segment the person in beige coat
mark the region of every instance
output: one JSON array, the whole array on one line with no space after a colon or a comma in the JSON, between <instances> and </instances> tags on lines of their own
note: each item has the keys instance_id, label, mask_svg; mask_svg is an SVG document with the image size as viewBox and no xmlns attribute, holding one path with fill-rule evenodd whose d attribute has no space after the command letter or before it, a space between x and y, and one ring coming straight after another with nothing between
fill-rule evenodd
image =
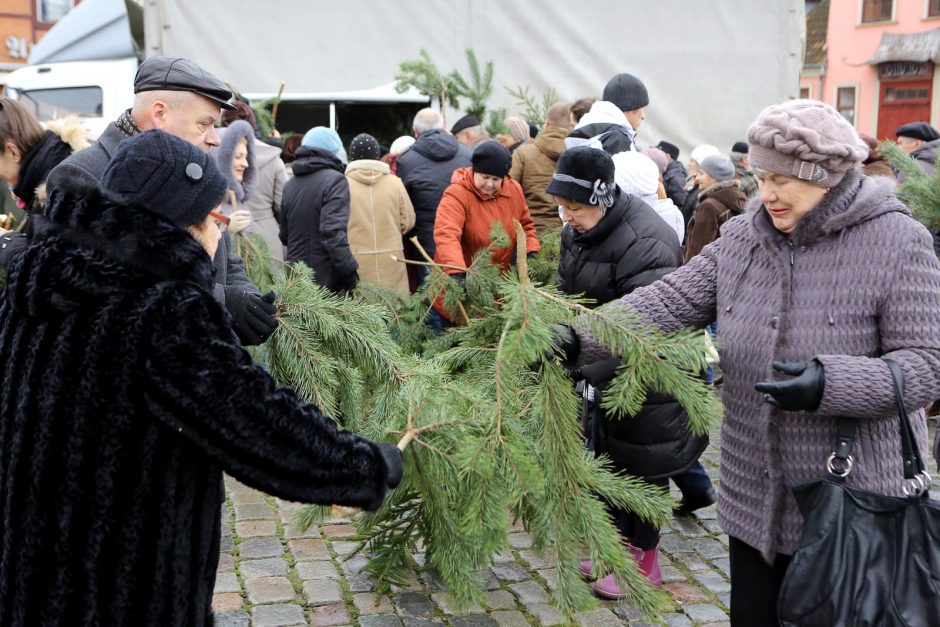
<instances>
[{"instance_id":1,"label":"person in beige coat","mask_svg":"<svg viewBox=\"0 0 940 627\"><path fill-rule=\"evenodd\" d=\"M391 257L404 258L402 235L413 228L415 221L414 208L401 180L390 172L389 165L380 161L381 149L376 139L369 134L360 134L353 138L348 151L350 162L346 169L346 176L349 184L350 206L348 237L350 248L358 264L360 281L376 284L407 296L409 288L405 265Z\"/></svg>"},{"instance_id":2,"label":"person in beige coat","mask_svg":"<svg viewBox=\"0 0 940 627\"><path fill-rule=\"evenodd\" d=\"M558 206L549 194L545 194L545 189L553 176L558 158L565 148L564 139L570 130L570 105L565 103L553 105L547 112L543 129L536 137L534 142L520 146L513 154L512 163L509 175L520 184L524 192L527 204L538 231L560 232L562 223L559 217Z\"/></svg>"}]
</instances>

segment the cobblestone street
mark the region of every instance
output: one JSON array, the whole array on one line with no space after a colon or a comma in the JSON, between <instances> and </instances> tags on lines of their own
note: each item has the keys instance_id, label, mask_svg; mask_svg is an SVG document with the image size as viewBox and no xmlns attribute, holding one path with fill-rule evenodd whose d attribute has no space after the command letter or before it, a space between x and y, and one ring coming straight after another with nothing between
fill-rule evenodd
<instances>
[{"instance_id":1,"label":"cobblestone street","mask_svg":"<svg viewBox=\"0 0 940 627\"><path fill-rule=\"evenodd\" d=\"M298 505L270 497L226 477L227 513L223 516L221 554L213 603L218 627L252 626L265 627L296 625L381 627L444 624L462 627L491 625L496 626L556 625L565 622L549 601L554 561L531 550L531 538L520 528L512 528L512 552L498 557L486 582L486 607L477 607L463 615L455 615L434 573L414 572L410 585L376 601L371 578L359 571L367 560L362 555L347 559L356 546L354 527L344 520L334 520L300 533L290 522ZM673 601L672 611L661 617L666 626L727 625L729 596L727 538L718 527L713 506L697 512L697 518L673 519L662 535L660 559L666 589ZM635 609L624 603L604 602L597 609L578 615L579 624L592 627L647 624ZM714 480L718 479L717 429L702 460ZM414 560L421 565L423 556L417 553Z\"/></svg>"},{"instance_id":2,"label":"cobblestone street","mask_svg":"<svg viewBox=\"0 0 940 627\"><path fill-rule=\"evenodd\" d=\"M270 627L295 625L385 627L430 625L524 627L528 625L559 625L565 622L549 601L554 561L530 550L531 538L520 528L513 528L510 537L513 548L510 554L498 556L486 583L487 605L455 616L437 578L432 573L414 572L410 585L376 601L371 578L359 572L367 560L360 555L346 560L358 543L352 540L355 529L344 520L329 521L302 534L291 525L291 518L298 505L272 498L226 477L228 511L224 517L219 571L213 603L218 627ZM669 627L704 626L728 626L729 582L728 537L719 529L714 506L696 512L696 518L674 518L662 534L660 559L665 589L673 601L672 611L661 616L661 623ZM601 602L597 609L577 615L580 625L587 627L615 625L649 625L637 611L626 603ZM714 482L718 481L718 429L701 460ZM934 477L931 494L940 494L940 478ZM934 442L935 420L930 420L929 442ZM417 553L414 560L421 565L423 556ZM932 458L928 463L930 469L937 468ZM674 498L681 496L673 485Z\"/></svg>"}]
</instances>

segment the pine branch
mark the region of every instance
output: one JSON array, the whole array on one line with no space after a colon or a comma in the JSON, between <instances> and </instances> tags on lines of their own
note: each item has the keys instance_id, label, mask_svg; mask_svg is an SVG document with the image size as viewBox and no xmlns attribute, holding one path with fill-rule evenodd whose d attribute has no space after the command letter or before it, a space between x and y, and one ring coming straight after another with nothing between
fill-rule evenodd
<instances>
[{"instance_id":1,"label":"pine branch","mask_svg":"<svg viewBox=\"0 0 940 627\"><path fill-rule=\"evenodd\" d=\"M893 168L903 175L905 181L898 187L897 194L898 198L908 206L915 218L932 231L940 230L940 174L929 175L924 172L919 163L893 142L886 140L878 146L877 150Z\"/></svg>"},{"instance_id":2,"label":"pine branch","mask_svg":"<svg viewBox=\"0 0 940 627\"><path fill-rule=\"evenodd\" d=\"M273 289L277 276L274 267L277 262L271 255L270 248L264 238L257 234L250 234L243 232L234 235L236 254L243 260L246 274L263 294Z\"/></svg>"}]
</instances>

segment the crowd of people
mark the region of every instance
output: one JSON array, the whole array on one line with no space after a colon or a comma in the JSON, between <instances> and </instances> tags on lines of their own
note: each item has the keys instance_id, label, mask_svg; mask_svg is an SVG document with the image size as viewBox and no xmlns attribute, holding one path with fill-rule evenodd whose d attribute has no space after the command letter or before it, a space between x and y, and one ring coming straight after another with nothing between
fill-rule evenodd
<instances>
[{"instance_id":1,"label":"crowd of people","mask_svg":"<svg viewBox=\"0 0 940 627\"><path fill-rule=\"evenodd\" d=\"M211 624L210 601L217 563L222 471L271 494L299 501L376 508L403 477L402 454L394 445L350 434L273 382L241 347L262 344L278 326L274 295L259 293L233 250L231 235L244 232L262 236L274 264L304 262L321 286L341 294L366 281L406 295L419 288L427 273L406 271L402 258L436 265L460 282L478 251L490 248L490 261L505 272L515 263L515 247L492 247L492 227L522 225L529 255L540 254L540 234L560 233L559 291L630 311L667 332L696 327L714 334L721 357L723 406L720 492L698 461L708 438L690 433L687 413L675 398L651 392L635 417L608 415L601 400L621 361L580 324L557 327L556 348L584 399L584 437L587 448L610 459L616 469L665 488L671 478L683 493L675 515L686 516L717 501L719 522L730 537L732 625L776 625L776 598L804 525L790 489L823 475L842 417L862 418L849 484L892 496L904 493L894 390L884 356L899 363L905 378L905 405L915 410L940 397L940 270L930 234L895 196L895 173L840 114L822 102L798 100L767 107L726 154L714 145L698 145L683 164L675 140L640 149L636 138L651 98L641 79L618 73L599 96L553 105L538 128L517 117L506 118L507 132L491 140L481 120L468 114L446 129L439 110L418 110L411 131L384 149L374 136L362 132L345 145L334 129L316 126L275 146L259 137L253 111L216 78L186 59L155 57L143 62L135 79L135 103L91 145L72 120L40 125L16 100L0 98L0 175L29 215L25 229L0 234L0 265L8 274L0 306L0 362L6 364L0 414L0 624L122 624L145 615L156 624ZM608 508L642 576L660 586L659 529L632 513ZM932 173L940 133L918 121L898 128L898 144ZM619 600L628 591L589 559L580 566L598 596ZM917 446L926 453L927 424L922 410L912 413ZM438 323L459 324L438 302Z\"/></svg>"}]
</instances>

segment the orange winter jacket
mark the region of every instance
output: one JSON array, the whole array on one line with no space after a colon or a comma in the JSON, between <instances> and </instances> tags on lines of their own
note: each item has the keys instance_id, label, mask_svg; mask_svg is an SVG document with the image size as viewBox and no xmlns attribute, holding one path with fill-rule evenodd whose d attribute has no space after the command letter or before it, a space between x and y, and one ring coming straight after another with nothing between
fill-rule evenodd
<instances>
[{"instance_id":1,"label":"orange winter jacket","mask_svg":"<svg viewBox=\"0 0 940 627\"><path fill-rule=\"evenodd\" d=\"M520 184L508 176L504 177L500 191L495 197L485 198L473 183L472 168L466 167L454 170L450 186L446 188L437 210L434 228L435 249L435 263L460 267L468 267L477 252L491 243L489 235L494 222L500 221L513 242L515 242L515 229L513 219L518 220L525 229L527 252L535 252L541 250L534 223L530 215ZM505 271L514 261L515 245L493 249L491 261ZM462 271L445 267L445 273L454 274Z\"/></svg>"}]
</instances>

